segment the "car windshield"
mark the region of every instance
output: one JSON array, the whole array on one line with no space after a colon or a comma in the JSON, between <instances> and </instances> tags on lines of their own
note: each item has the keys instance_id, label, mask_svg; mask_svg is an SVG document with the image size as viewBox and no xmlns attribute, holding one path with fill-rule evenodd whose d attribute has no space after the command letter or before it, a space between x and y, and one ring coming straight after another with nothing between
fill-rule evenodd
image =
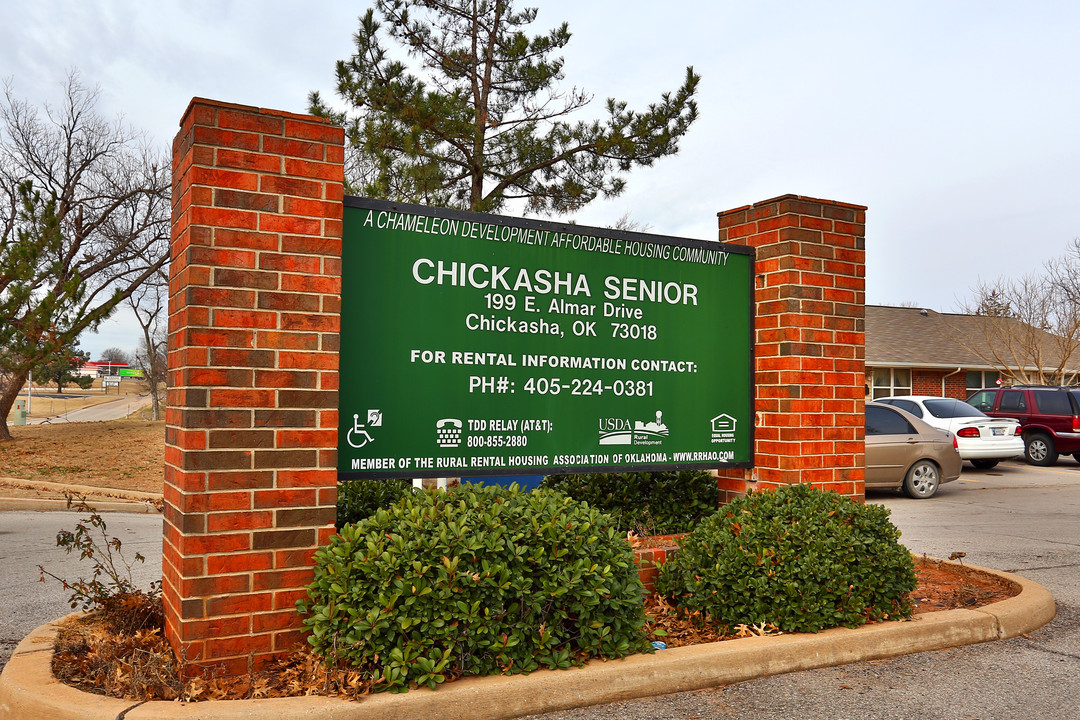
<instances>
[{"instance_id":1,"label":"car windshield","mask_svg":"<svg viewBox=\"0 0 1080 720\"><path fill-rule=\"evenodd\" d=\"M969 404L959 400L942 398L940 399L931 399L925 400L923 404L926 408L934 417L942 419L964 417L986 417L985 413L981 411Z\"/></svg>"}]
</instances>

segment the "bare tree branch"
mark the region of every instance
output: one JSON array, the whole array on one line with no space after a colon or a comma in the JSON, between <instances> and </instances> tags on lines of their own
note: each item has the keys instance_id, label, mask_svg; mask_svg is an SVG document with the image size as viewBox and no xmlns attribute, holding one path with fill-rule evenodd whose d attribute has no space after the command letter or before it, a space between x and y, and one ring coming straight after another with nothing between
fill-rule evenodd
<instances>
[{"instance_id":1,"label":"bare tree branch","mask_svg":"<svg viewBox=\"0 0 1080 720\"><path fill-rule=\"evenodd\" d=\"M1075 384L1080 366L1080 241L1074 241L1064 256L1047 262L1041 271L1013 279L1001 278L991 282L981 282L973 289L974 300L961 307L964 312L977 318L973 323L953 325L956 341L1002 373L1002 376L1023 384Z\"/></svg>"},{"instance_id":2,"label":"bare tree branch","mask_svg":"<svg viewBox=\"0 0 1080 720\"><path fill-rule=\"evenodd\" d=\"M158 272L141 285L128 299L128 303L135 315L143 334L135 356L136 365L142 370L144 379L149 389L152 402L152 419L156 421L161 417L161 402L167 379L167 322L168 280L164 273Z\"/></svg>"},{"instance_id":3,"label":"bare tree branch","mask_svg":"<svg viewBox=\"0 0 1080 720\"><path fill-rule=\"evenodd\" d=\"M120 120L108 121L97 113L98 89L86 87L75 70L67 76L61 103L38 108L16 96L11 80L5 82L0 100L0 370L10 379L0 387L0 439L11 439L5 420L32 365L72 343L84 330L94 329L144 282L162 270L168 259L171 183L169 158Z\"/></svg>"}]
</instances>

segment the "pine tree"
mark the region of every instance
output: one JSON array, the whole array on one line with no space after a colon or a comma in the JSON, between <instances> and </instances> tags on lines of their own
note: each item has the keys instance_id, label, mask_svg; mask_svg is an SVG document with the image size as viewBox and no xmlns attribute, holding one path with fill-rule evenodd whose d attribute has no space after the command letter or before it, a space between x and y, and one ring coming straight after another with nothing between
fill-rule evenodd
<instances>
[{"instance_id":1,"label":"pine tree","mask_svg":"<svg viewBox=\"0 0 1080 720\"><path fill-rule=\"evenodd\" d=\"M89 360L89 353L78 348L74 342L62 348L54 355L43 360L34 367L32 372L35 382L46 384L56 383L57 393L62 393L64 385L74 383L84 389L91 387L93 382L93 378L75 372Z\"/></svg>"},{"instance_id":2,"label":"pine tree","mask_svg":"<svg viewBox=\"0 0 1080 720\"><path fill-rule=\"evenodd\" d=\"M41 380L47 371L41 361L64 355L64 350L74 343L83 325L75 321L71 310L82 302L86 288L77 272L63 272L63 240L55 198L44 199L29 180L20 184L17 190L19 221L0 238L0 317L5 321L0 323L0 371L17 381L16 394L32 368ZM105 316L100 311L87 318L89 325L95 325Z\"/></svg>"},{"instance_id":3,"label":"pine tree","mask_svg":"<svg viewBox=\"0 0 1080 720\"><path fill-rule=\"evenodd\" d=\"M597 197L613 197L624 191L626 174L636 166L646 166L678 151L678 143L698 115L694 95L700 78L688 67L682 86L642 112L627 109L627 103L608 98L604 120L571 122L566 117L587 106L592 96L576 88L561 91L564 59L556 55L572 38L566 22L548 33L529 37L524 30L538 17L536 8L514 11L512 0L380 0L361 17L352 58L337 62L337 92L357 113L333 111L315 92L309 97L311 112L344 125L351 151L347 169L350 191L372 197L487 212L498 211L509 200L524 200L527 213L562 214L576 211ZM415 75L406 63L392 58L383 44L384 34L406 51L420 71Z\"/></svg>"},{"instance_id":4,"label":"pine tree","mask_svg":"<svg viewBox=\"0 0 1080 720\"><path fill-rule=\"evenodd\" d=\"M75 342L82 331L95 329L139 285L162 268L168 260L169 214L169 164L123 123L105 121L95 111L97 91L84 87L75 71L69 76L61 106L45 108L45 113L14 97L10 82L5 83L0 104L0 440L12 439L5 421L33 366L52 358Z\"/></svg>"}]
</instances>

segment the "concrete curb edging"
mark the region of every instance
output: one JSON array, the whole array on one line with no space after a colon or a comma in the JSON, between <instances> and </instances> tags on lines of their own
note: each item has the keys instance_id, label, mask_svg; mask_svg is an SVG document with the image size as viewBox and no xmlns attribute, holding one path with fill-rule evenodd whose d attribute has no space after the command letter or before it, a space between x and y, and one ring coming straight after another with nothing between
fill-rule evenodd
<instances>
[{"instance_id":1,"label":"concrete curb edging","mask_svg":"<svg viewBox=\"0 0 1080 720\"><path fill-rule=\"evenodd\" d=\"M0 477L0 488L54 492L61 495L65 490L86 496L90 505L100 512L117 512L148 513L161 512L154 506L162 503L162 493L154 493L114 488L39 481L31 481L8 477ZM3 492L0 490L0 511L66 511L70 509L66 500L57 498L33 498L3 497Z\"/></svg>"},{"instance_id":2,"label":"concrete curb edging","mask_svg":"<svg viewBox=\"0 0 1080 720\"><path fill-rule=\"evenodd\" d=\"M239 720L246 717L270 720L317 716L324 720L419 720L437 717L441 720L505 719L583 706L725 685L765 676L1004 639L1030 632L1051 621L1057 612L1053 598L1043 586L1016 575L965 565L966 569L1006 579L1022 588L1018 596L976 609L949 610L921 615L910 621L869 625L854 629L838 628L819 633L756 637L672 649L610 661L592 661L583 668L564 671L541 670L526 676L497 676L466 678L432 690L421 689L398 695L386 694L367 696L360 702L318 697L183 703L156 701L142 703L103 697L76 690L57 681L51 674L52 643L59 620L37 628L18 645L0 678L0 720L51 718L59 720L166 720Z\"/></svg>"},{"instance_id":3,"label":"concrete curb edging","mask_svg":"<svg viewBox=\"0 0 1080 720\"><path fill-rule=\"evenodd\" d=\"M34 498L8 498L0 497L0 512L12 511L17 512L66 512L73 511L67 505L66 500L57 500ZM162 514L151 502L101 502L95 501L91 504L98 513Z\"/></svg>"},{"instance_id":4,"label":"concrete curb edging","mask_svg":"<svg viewBox=\"0 0 1080 720\"><path fill-rule=\"evenodd\" d=\"M1005 639L1025 634L1039 628L1053 620L1056 615L1056 604L1050 592L1039 584L1017 575L970 566L965 566L971 569L996 575L1020 586L1021 593L1011 598L973 610L990 615L996 620L998 639Z\"/></svg>"}]
</instances>

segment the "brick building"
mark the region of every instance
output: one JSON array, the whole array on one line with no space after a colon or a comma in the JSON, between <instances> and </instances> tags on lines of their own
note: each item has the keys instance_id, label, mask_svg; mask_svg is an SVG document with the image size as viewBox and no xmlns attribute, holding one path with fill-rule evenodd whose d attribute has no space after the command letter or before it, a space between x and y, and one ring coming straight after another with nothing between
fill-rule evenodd
<instances>
[{"instance_id":1,"label":"brick building","mask_svg":"<svg viewBox=\"0 0 1080 720\"><path fill-rule=\"evenodd\" d=\"M865 309L866 349L866 387L868 399L896 395L936 395L965 399L974 391L1001 382L1007 384L1016 382L1076 384L1080 370L1080 349L1075 341L1053 335L1013 319L946 313L917 308L867 305Z\"/></svg>"}]
</instances>

